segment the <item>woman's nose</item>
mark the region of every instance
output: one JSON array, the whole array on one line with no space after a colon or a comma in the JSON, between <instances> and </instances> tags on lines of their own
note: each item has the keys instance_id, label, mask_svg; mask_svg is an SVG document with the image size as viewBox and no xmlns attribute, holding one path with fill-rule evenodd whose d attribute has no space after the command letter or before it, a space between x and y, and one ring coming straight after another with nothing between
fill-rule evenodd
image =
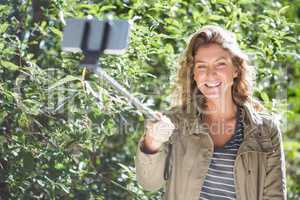
<instances>
[{"instance_id":1,"label":"woman's nose","mask_svg":"<svg viewBox=\"0 0 300 200\"><path fill-rule=\"evenodd\" d=\"M214 68L209 67L208 69L207 67L206 74L207 79L210 79L215 77L216 75L216 70L212 69Z\"/></svg>"}]
</instances>

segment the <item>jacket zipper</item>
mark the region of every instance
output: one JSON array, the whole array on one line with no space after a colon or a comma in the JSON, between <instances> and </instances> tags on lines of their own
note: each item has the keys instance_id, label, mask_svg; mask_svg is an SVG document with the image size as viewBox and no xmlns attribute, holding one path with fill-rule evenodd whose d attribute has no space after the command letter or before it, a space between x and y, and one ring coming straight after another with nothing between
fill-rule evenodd
<instances>
[{"instance_id":1,"label":"jacket zipper","mask_svg":"<svg viewBox=\"0 0 300 200\"><path fill-rule=\"evenodd\" d=\"M234 177L234 182L235 186L236 194L239 194L237 186L236 172L237 168L236 170L236 164L240 156L241 156L247 153L254 152L258 152L256 151L250 150L252 151L246 151L239 154L238 154L236 159L234 163L234 175L233 173ZM235 199L239 200L240 199L239 195L235 196L238 197ZM248 176L248 171L246 173ZM247 164L248 165L248 161ZM248 170L248 166L247 167Z\"/></svg>"},{"instance_id":2,"label":"jacket zipper","mask_svg":"<svg viewBox=\"0 0 300 200\"><path fill-rule=\"evenodd\" d=\"M237 169L236 168L236 164L240 156L244 154L245 153L247 152L243 152L243 153L237 155L237 156L234 163L234 174L233 172L234 179L235 191L236 195L236 199L238 200L240 199L238 187L237 183L236 174Z\"/></svg>"},{"instance_id":3,"label":"jacket zipper","mask_svg":"<svg viewBox=\"0 0 300 200\"><path fill-rule=\"evenodd\" d=\"M234 174L233 172L234 180L234 184L235 188L236 198L238 200L240 199L239 194L239 193L236 176L236 164L239 158L242 154L247 153L245 152L239 153L239 150L237 153L237 156L234 163ZM242 121L244 129L243 132L244 130L244 135L243 140L244 141L246 137L246 132L244 119L243 117L243 121ZM241 148L244 144L244 142L242 142L242 143L239 148L240 151Z\"/></svg>"},{"instance_id":4,"label":"jacket zipper","mask_svg":"<svg viewBox=\"0 0 300 200\"><path fill-rule=\"evenodd\" d=\"M203 185L204 179L205 181L205 175L202 179L202 181L199 188L200 188L199 196L200 198L200 193ZM187 193L187 189L189 185L190 181L187 181L187 182L184 193L185 194ZM208 159L209 159L209 163L207 169L206 168L206 173L204 174L207 174L208 170L211 160L211 156L212 157L211 155ZM188 178L187 180L191 179L190 178L190 174L191 175L192 170L191 168L188 174ZM208 137L211 144L213 144L213 142L210 136L208 134L207 137ZM191 199L191 197L192 193L187 194L188 198L186 199ZM213 152L213 149L211 149L212 151L210 152Z\"/></svg>"}]
</instances>

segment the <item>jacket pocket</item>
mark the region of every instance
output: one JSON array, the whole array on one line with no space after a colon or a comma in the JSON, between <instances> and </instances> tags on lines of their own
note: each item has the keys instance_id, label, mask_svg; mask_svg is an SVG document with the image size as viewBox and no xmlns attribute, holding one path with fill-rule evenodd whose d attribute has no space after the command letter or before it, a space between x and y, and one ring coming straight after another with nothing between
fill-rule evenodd
<instances>
[{"instance_id":1,"label":"jacket pocket","mask_svg":"<svg viewBox=\"0 0 300 200\"><path fill-rule=\"evenodd\" d=\"M245 179L245 183L243 184L245 188L243 189L246 193L246 195L245 199L250 200L254 199L259 200L261 200L263 196L264 182L266 175L266 169L267 159L266 161L267 154L266 152L258 151L248 151L250 152L246 152L242 155L242 159L245 167L244 168L244 175Z\"/></svg>"}]
</instances>

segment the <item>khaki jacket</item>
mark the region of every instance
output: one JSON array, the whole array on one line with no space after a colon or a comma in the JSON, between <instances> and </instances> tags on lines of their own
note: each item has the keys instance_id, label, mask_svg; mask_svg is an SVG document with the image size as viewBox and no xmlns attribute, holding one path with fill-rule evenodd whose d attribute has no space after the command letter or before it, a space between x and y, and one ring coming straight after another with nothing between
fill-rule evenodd
<instances>
[{"instance_id":1,"label":"khaki jacket","mask_svg":"<svg viewBox=\"0 0 300 200\"><path fill-rule=\"evenodd\" d=\"M144 136L140 139L137 150L135 161L137 181L145 190L154 191L164 187L164 200L198 200L200 196L200 191L206 175L213 152L213 143L207 129L200 122L199 117L194 117L189 114L182 112L179 107L175 107L163 113L169 117L176 127L168 142L164 143L158 152L154 154L145 154L140 149ZM234 174L237 200L286 200L286 182L285 161L282 142L282 137L278 122L270 115L254 111L248 102L242 105L242 112L244 127L244 139L238 151L234 167Z\"/></svg>"}]
</instances>

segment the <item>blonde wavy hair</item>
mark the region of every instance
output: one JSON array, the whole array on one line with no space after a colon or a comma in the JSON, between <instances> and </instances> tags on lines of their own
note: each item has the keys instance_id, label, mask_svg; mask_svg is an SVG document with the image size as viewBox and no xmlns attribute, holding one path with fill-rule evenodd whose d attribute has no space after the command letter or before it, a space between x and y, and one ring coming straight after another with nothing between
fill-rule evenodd
<instances>
[{"instance_id":1,"label":"blonde wavy hair","mask_svg":"<svg viewBox=\"0 0 300 200\"><path fill-rule=\"evenodd\" d=\"M240 105L245 102L253 103L252 104L255 110L262 110L263 106L256 100L252 96L253 87L256 74L254 67L247 64L248 60L248 56L241 50L233 33L219 26L211 25L206 25L191 35L188 41L187 47L179 58L178 62L179 64L179 68L177 72L177 79L173 88L173 105L179 105L187 112L192 113L196 112L201 113L205 107L206 100L198 88L196 82L193 77L194 57L198 48L209 43L215 43L221 46L231 54L231 61L238 71L238 76L234 80L232 88L232 97L235 104Z\"/></svg>"}]
</instances>

